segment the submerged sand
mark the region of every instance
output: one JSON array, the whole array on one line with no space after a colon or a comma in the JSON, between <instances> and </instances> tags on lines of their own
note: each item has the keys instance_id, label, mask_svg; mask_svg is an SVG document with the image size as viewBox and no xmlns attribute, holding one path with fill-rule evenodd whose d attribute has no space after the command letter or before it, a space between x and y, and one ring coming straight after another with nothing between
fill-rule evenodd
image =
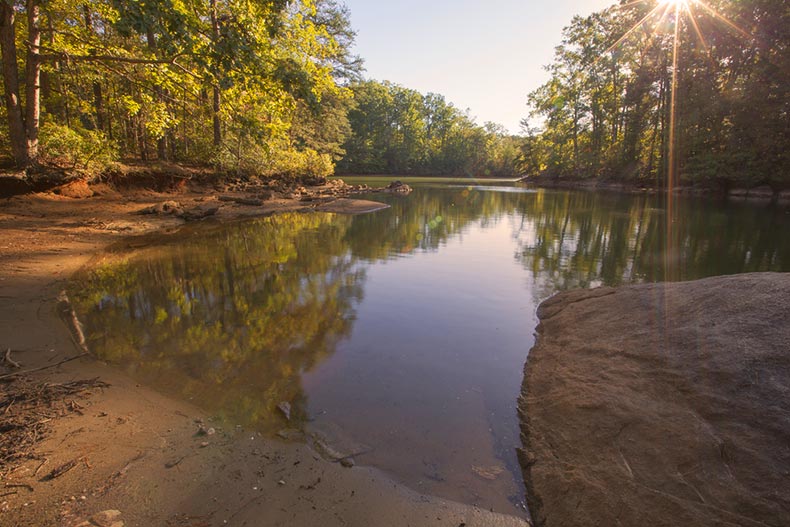
<instances>
[{"instance_id":1,"label":"submerged sand","mask_svg":"<svg viewBox=\"0 0 790 527\"><path fill-rule=\"evenodd\" d=\"M654 284L576 291L560 294L541 304L539 338L528 359L520 409L525 450L522 456L532 514L537 526L790 526L790 274L767 273L713 278L684 283Z\"/></svg>"},{"instance_id":2,"label":"submerged sand","mask_svg":"<svg viewBox=\"0 0 790 527\"><path fill-rule=\"evenodd\" d=\"M400 485L379 471L357 465L349 468L320 456L304 442L272 439L239 427L221 427L189 402L174 400L141 385L110 366L86 357L28 376L31 382L55 383L96 377L110 385L74 402L70 415L49 422L50 434L31 452L37 457L0 470L0 526L59 526L98 525L105 518L115 518L127 526L172 525L176 526L277 525L366 526L380 525L525 526L524 520L421 494ZM46 366L78 353L57 311L57 298L69 277L106 246L128 235L178 228L183 222L177 217L134 214L142 208L173 199L173 195L145 192L119 194L107 189L102 196L79 200L45 193L0 201L0 348L13 350L12 357L25 369ZM297 200L278 200L253 208L234 204L223 206L217 215L221 219L313 208ZM355 200L337 200L334 212L369 212L383 205ZM181 193L175 198L188 206L201 206L213 198L197 193ZM42 476L74 461L71 470L47 482ZM205 428L216 428L212 435L196 435L201 422ZM0 381L0 391L13 390L13 385ZM103 511L119 511L103 518L94 515ZM83 523L94 516L94 523Z\"/></svg>"}]
</instances>

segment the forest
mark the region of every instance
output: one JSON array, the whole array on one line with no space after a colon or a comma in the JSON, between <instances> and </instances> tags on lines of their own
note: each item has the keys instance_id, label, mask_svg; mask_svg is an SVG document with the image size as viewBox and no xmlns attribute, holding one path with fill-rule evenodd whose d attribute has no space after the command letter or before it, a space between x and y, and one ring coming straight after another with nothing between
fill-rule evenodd
<instances>
[{"instance_id":1,"label":"forest","mask_svg":"<svg viewBox=\"0 0 790 527\"><path fill-rule=\"evenodd\" d=\"M345 172L492 174L513 173L517 143L496 125L479 126L439 96L421 94L392 84L362 80L363 61L350 51L355 37L346 7L335 0L165 0L158 2L99 0L88 2L26 0L22 2L1 2L0 42L2 46L6 125L0 139L8 164L27 169L50 165L96 177L119 161L162 161L210 166L225 172L261 175L330 175L339 160Z\"/></svg>"},{"instance_id":2,"label":"forest","mask_svg":"<svg viewBox=\"0 0 790 527\"><path fill-rule=\"evenodd\" d=\"M155 2L104 0L75 3L62 0L1 2L0 39L5 100L0 146L6 167L33 169L46 166L95 178L120 163L169 162L209 167L225 173L272 176L351 174L388 174L486 176L543 175L547 177L624 180L662 186L671 169L683 182L725 189L733 185L784 187L790 179L790 82L790 3L786 0L713 0L706 2L626 1L586 17L575 17L564 31L553 62L546 67L550 79L527 96L522 135L513 135L496 123L477 124L471 115L434 93L423 94L392 82L366 79L363 59L353 53L355 34L348 8L337 0L166 0ZM677 26L672 5L680 5Z\"/></svg>"},{"instance_id":3,"label":"forest","mask_svg":"<svg viewBox=\"0 0 790 527\"><path fill-rule=\"evenodd\" d=\"M525 134L521 169L530 174L542 173L553 177L614 179L663 184L670 169L670 150L674 146L673 168L682 182L726 189L732 185L786 187L790 179L790 3L786 0L715 0L680 2L677 30L677 60L674 64L675 19L672 2L622 2L586 18L576 17L565 30L553 62L547 67L551 79L529 95L530 117L524 120ZM676 65L675 137L671 137L673 72Z\"/></svg>"}]
</instances>

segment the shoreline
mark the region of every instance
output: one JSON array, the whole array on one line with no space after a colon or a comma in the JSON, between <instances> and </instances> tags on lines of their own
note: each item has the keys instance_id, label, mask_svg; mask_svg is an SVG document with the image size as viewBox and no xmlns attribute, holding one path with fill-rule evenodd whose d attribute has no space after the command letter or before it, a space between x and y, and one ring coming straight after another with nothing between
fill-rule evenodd
<instances>
[{"instance_id":1,"label":"shoreline","mask_svg":"<svg viewBox=\"0 0 790 527\"><path fill-rule=\"evenodd\" d=\"M790 384L790 358L787 354L790 330L786 299L790 293L790 273L755 273L673 283L644 284L563 292L541 303L537 338L527 360L519 408L524 449L519 452L527 490L527 500L536 526L587 526L593 518L596 525L641 525L648 517L655 526L782 525L790 521L790 492L783 483L790 471L786 440L790 432L787 388Z\"/></svg>"},{"instance_id":2,"label":"shoreline","mask_svg":"<svg viewBox=\"0 0 790 527\"><path fill-rule=\"evenodd\" d=\"M95 525L88 520L99 512L118 511L124 526L162 525L169 521L179 525L312 524L331 525L420 524L437 517L436 525L528 525L524 520L417 493L375 469L362 466L348 468L323 458L305 443L266 438L253 430L227 426L224 430L205 413L188 402L175 400L137 383L118 370L89 356L24 377L34 383L61 383L97 377L111 386L91 389L91 395L71 400L74 411L49 423L50 434L33 449L37 456L4 471L0 485L19 485L0 499L0 523L11 525ZM98 186L102 195L81 200L48 193L20 196L0 201L0 252L0 326L5 337L0 346L13 349L13 359L26 369L50 365L77 353L68 330L57 313L57 297L71 275L112 244L131 236L178 230L184 221L171 214L136 215L142 209L176 199L186 209L203 207L214 200L215 190L160 193L144 190L123 194ZM338 213L364 213L382 208L382 204L343 197L330 201L304 201L300 199L273 199L257 207L234 202L221 203L213 216L222 221L289 211L319 210ZM73 462L71 469L50 481L42 481L42 475ZM200 425L216 429L213 435L198 435ZM0 390L13 389L14 384L0 382ZM244 198L246 190L232 195Z\"/></svg>"},{"instance_id":3,"label":"shoreline","mask_svg":"<svg viewBox=\"0 0 790 527\"><path fill-rule=\"evenodd\" d=\"M539 176L521 178L520 182L535 188L570 190L577 190L634 194L647 194L651 195L668 193L665 188L642 182L590 179L556 178ZM755 202L790 204L790 190L775 190L765 185L753 187L736 187L726 190L715 188L690 185L679 185L673 189L673 195L727 199L732 201Z\"/></svg>"}]
</instances>

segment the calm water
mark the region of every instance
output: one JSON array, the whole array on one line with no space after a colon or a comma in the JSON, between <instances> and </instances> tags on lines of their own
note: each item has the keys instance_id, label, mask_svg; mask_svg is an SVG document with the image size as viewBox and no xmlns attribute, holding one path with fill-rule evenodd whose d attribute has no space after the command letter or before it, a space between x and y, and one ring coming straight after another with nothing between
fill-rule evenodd
<instances>
[{"instance_id":1,"label":"calm water","mask_svg":"<svg viewBox=\"0 0 790 527\"><path fill-rule=\"evenodd\" d=\"M790 213L781 208L685 200L675 202L675 217L668 220L662 198L588 193L530 191L513 187L419 186L410 197L385 197L392 209L356 217L327 214L288 214L224 225L205 223L190 226L171 236L149 239L146 247L132 252L116 251L76 278L71 291L86 327L92 351L164 391L191 400L230 424L241 424L271 433L289 426L275 405L284 400L292 404L292 421L325 437L343 452L364 452L356 462L379 467L417 490L520 515L524 491L514 449L520 446L516 408L525 359L533 341L536 305L555 292L570 288L646 281L692 279L711 275L770 270L790 272ZM667 223L672 225L669 249L664 234Z\"/></svg>"}]
</instances>

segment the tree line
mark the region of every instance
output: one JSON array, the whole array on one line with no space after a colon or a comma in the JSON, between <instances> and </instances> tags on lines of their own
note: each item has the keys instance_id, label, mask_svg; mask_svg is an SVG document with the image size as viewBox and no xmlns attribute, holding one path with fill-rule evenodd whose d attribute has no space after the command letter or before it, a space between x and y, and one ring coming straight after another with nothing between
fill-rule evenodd
<instances>
[{"instance_id":1,"label":"tree line","mask_svg":"<svg viewBox=\"0 0 790 527\"><path fill-rule=\"evenodd\" d=\"M424 94L389 82L363 81L351 86L354 103L349 113L349 120L353 131L345 145L346 154L337 165L340 173L481 176L511 176L516 174L521 139L510 134L499 124L488 122L481 126L476 124L469 114L458 109L441 95L433 93Z\"/></svg>"},{"instance_id":2,"label":"tree line","mask_svg":"<svg viewBox=\"0 0 790 527\"><path fill-rule=\"evenodd\" d=\"M361 60L349 51L354 36L345 7L333 0L169 0L150 2L135 0L93 0L79 3L65 0L0 0L0 45L2 49L6 128L2 138L16 165L23 168L44 162L79 163L123 158L204 163L235 170L257 170L326 172L337 156L348 128L344 115L352 94L344 85L361 73Z\"/></svg>"},{"instance_id":3,"label":"tree line","mask_svg":"<svg viewBox=\"0 0 790 527\"><path fill-rule=\"evenodd\" d=\"M532 114L523 122L526 134L523 144L522 168L526 173L577 178L610 178L662 183L668 176L671 158L675 172L683 182L722 187L767 184L778 188L790 181L790 58L790 2L786 0L711 0L681 4L677 30L678 39L675 138L670 138L675 23L672 3L622 1L618 4L588 17L576 17L565 30L553 62L547 67L551 79L528 96Z\"/></svg>"},{"instance_id":4,"label":"tree line","mask_svg":"<svg viewBox=\"0 0 790 527\"><path fill-rule=\"evenodd\" d=\"M438 95L423 95L392 84L362 81L363 61L350 51L355 37L347 8L336 0L120 0L0 0L0 41L5 98L4 115L7 124L0 136L0 146L14 165L24 169L48 163L97 175L117 160L168 161L210 165L222 170L263 175L329 175L339 160L344 172L453 173L513 173L517 143L494 124L481 127Z\"/></svg>"}]
</instances>

